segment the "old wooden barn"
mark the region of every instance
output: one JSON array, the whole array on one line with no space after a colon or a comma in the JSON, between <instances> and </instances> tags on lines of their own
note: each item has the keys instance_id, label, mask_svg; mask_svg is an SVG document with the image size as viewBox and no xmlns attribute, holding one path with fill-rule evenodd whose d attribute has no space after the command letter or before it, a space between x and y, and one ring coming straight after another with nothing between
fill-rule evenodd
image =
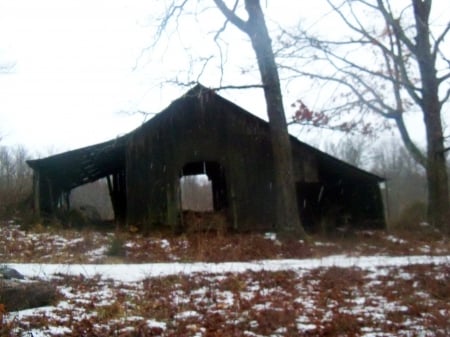
<instances>
[{"instance_id":1,"label":"old wooden barn","mask_svg":"<svg viewBox=\"0 0 450 337\"><path fill-rule=\"evenodd\" d=\"M269 130L269 124L201 85L197 85L154 117L129 134L107 142L28 162L34 171L34 206L37 213L50 215L62 208L69 207L69 192L76 187L103 178L107 178L111 200L116 220L120 223L150 229L162 226L169 226L176 230L185 229L186 223L180 197L180 177L204 173L211 182L213 212L223 214L228 227L241 231L254 230L273 230L276 225L274 221L273 166ZM298 198L299 214L306 229L311 231L327 226L351 225L358 228L381 228L385 225L382 199L379 186L383 179L328 155L291 136Z\"/></svg>"}]
</instances>

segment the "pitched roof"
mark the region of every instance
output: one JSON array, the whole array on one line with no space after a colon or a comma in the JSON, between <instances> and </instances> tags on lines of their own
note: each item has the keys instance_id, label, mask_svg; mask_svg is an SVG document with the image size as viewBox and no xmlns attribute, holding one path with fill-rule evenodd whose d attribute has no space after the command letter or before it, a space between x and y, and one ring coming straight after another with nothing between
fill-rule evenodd
<instances>
[{"instance_id":1,"label":"pitched roof","mask_svg":"<svg viewBox=\"0 0 450 337\"><path fill-rule=\"evenodd\" d=\"M245 118L250 119L255 123L259 123L264 127L269 127L268 123L262 119L252 114L230 101L220 96L212 90L208 89L200 84L198 84L185 93L184 95L174 101L165 109L153 118L137 129L124 136L105 142L51 156L46 158L31 160L27 161L30 167L39 172L52 177L59 186L64 189L69 190L76 187L99 179L125 168L125 156L127 143L130 136L140 128L157 122L160 118L164 118L164 112L168 111L173 104L182 104L185 99L194 97L201 100L203 94L213 95L217 99L231 107ZM344 175L349 178L364 179L380 182L385 179L358 168L329 155L291 136L291 140L295 146L300 146L316 155L319 161L319 166L328 171L335 171L337 175Z\"/></svg>"}]
</instances>

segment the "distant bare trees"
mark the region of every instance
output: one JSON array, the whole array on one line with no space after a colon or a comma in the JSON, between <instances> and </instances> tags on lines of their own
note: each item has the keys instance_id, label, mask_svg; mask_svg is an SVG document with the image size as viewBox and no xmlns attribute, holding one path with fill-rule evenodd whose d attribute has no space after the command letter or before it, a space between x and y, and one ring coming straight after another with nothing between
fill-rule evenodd
<instances>
[{"instance_id":1,"label":"distant bare trees","mask_svg":"<svg viewBox=\"0 0 450 337\"><path fill-rule=\"evenodd\" d=\"M323 145L324 151L350 164L366 169L387 179L384 188L384 196L386 200L386 211L389 223L393 224L399 221L402 214L413 206L417 206L421 205L425 207L427 200L427 187L426 174L424 168L413 159L406 148L400 143L394 139L390 138L374 146L370 144L367 138L361 136L357 137L348 137L339 142L330 142ZM425 219L416 219L419 221Z\"/></svg>"},{"instance_id":2,"label":"distant bare trees","mask_svg":"<svg viewBox=\"0 0 450 337\"><path fill-rule=\"evenodd\" d=\"M23 146L10 147L0 146L0 214L8 213L20 203L24 201L31 194L32 182L32 174L31 170L26 163L26 159L28 158L28 153Z\"/></svg>"},{"instance_id":3,"label":"distant bare trees","mask_svg":"<svg viewBox=\"0 0 450 337\"><path fill-rule=\"evenodd\" d=\"M369 161L369 142L367 138L361 137L348 137L338 142L331 142L325 143L325 152L326 152L352 165L362 168L369 169L367 165Z\"/></svg>"},{"instance_id":4,"label":"distant bare trees","mask_svg":"<svg viewBox=\"0 0 450 337\"><path fill-rule=\"evenodd\" d=\"M390 141L385 141L373 151L372 160L372 170L387 179L386 186L386 195L388 199L387 211L389 219L394 222L398 220L406 210L414 206L422 205L424 210L427 202L427 185L426 172L410 155L405 147L391 139ZM425 213L423 218L416 221L425 220Z\"/></svg>"}]
</instances>

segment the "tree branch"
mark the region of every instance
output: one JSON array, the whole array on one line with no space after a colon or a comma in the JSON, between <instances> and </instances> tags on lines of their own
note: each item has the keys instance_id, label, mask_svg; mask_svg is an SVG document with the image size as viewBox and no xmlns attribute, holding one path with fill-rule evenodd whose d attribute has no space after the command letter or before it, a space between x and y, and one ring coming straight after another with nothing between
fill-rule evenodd
<instances>
[{"instance_id":1,"label":"tree branch","mask_svg":"<svg viewBox=\"0 0 450 337\"><path fill-rule=\"evenodd\" d=\"M448 80L449 78L450 80L450 72L442 76L437 79L438 83L440 84Z\"/></svg>"},{"instance_id":2,"label":"tree branch","mask_svg":"<svg viewBox=\"0 0 450 337\"><path fill-rule=\"evenodd\" d=\"M448 99L449 101L450 95L450 88L448 89L447 90L447 91L442 100L440 100L440 104L441 106L446 102L447 102Z\"/></svg>"},{"instance_id":3,"label":"tree branch","mask_svg":"<svg viewBox=\"0 0 450 337\"><path fill-rule=\"evenodd\" d=\"M156 34L156 38L153 44L154 47L157 44L163 33L166 30L170 20L173 20L174 16L177 22L179 18L183 12L185 6L189 0L183 0L181 4L179 5L176 4L176 0L173 0L170 4L167 10L164 15L159 21L158 28Z\"/></svg>"},{"instance_id":4,"label":"tree branch","mask_svg":"<svg viewBox=\"0 0 450 337\"><path fill-rule=\"evenodd\" d=\"M432 52L435 59L436 59L438 51L439 51L440 44L444 41L444 39L449 31L450 31L450 22L448 22L446 27L436 40L433 48L433 52Z\"/></svg>"},{"instance_id":5,"label":"tree branch","mask_svg":"<svg viewBox=\"0 0 450 337\"><path fill-rule=\"evenodd\" d=\"M397 50L398 54L395 53L393 49L387 48L380 40L373 37L373 35L369 34L352 10L352 15L358 24L359 28L352 24L340 9L334 5L331 0L327 0L328 2L350 28L356 32L361 34L372 43L378 47L385 56L389 55L400 68L402 76L393 78L388 76L383 76L383 74L378 72L371 72L371 74L389 81L396 85L400 85L407 89L409 94L417 104L421 104L421 99L416 93L419 89L415 87L413 83L410 79L407 72L405 59L403 57L400 42L401 40L413 53L416 49L414 45L406 36L400 25L399 21L393 18L391 10L386 8L382 0L378 0L378 7L362 0L358 1L373 9L377 9L382 13L388 27L392 26L394 35L396 38ZM370 73L369 69L366 66L360 67L354 63L350 65L361 71ZM342 61L347 61L344 57Z\"/></svg>"},{"instance_id":6,"label":"tree branch","mask_svg":"<svg viewBox=\"0 0 450 337\"><path fill-rule=\"evenodd\" d=\"M354 19L358 23L357 27L353 24L340 8L333 4L331 0L327 0L330 5L347 25L355 32L362 35L362 38L339 41L324 40L316 38L308 37L305 32L301 32L301 37L295 36L284 31L282 34L297 42L302 40L307 41L309 46L314 49L321 52L327 56L324 60L330 61L328 56L331 56L337 60L360 72L368 74L372 76L380 78L391 83L395 86L400 86L405 88L410 96L417 104L421 104L421 99L418 93L422 90L415 86L408 74L407 67L407 58L403 54L402 48L400 44L401 39L398 35L398 29L386 23L389 31L390 47L384 45L381 41L366 30L353 12ZM402 76L391 76L391 73L386 74L378 70L371 70L366 64L360 65L350 60L347 55L342 56L334 52L329 46L349 46L354 44L363 46L368 45L371 47L378 47L385 60L386 67L390 68L390 60L397 65ZM371 5L364 1L357 1L375 9L377 6ZM396 44L397 53L393 49ZM393 43L392 36L394 36L395 43ZM314 58L318 59L315 53Z\"/></svg>"},{"instance_id":7,"label":"tree branch","mask_svg":"<svg viewBox=\"0 0 450 337\"><path fill-rule=\"evenodd\" d=\"M227 26L227 25L230 20L226 17L226 20L225 20L223 25L216 33L214 37L215 42L219 37L225 30ZM239 0L236 0L231 11L233 14L236 11Z\"/></svg>"},{"instance_id":8,"label":"tree branch","mask_svg":"<svg viewBox=\"0 0 450 337\"><path fill-rule=\"evenodd\" d=\"M387 10L384 4L383 0L377 0L378 8L380 12L381 12L387 23L388 24L392 26L398 33L398 37L406 46L413 54L416 54L416 45L407 37L400 24L399 20L394 18L391 11Z\"/></svg>"},{"instance_id":9,"label":"tree branch","mask_svg":"<svg viewBox=\"0 0 450 337\"><path fill-rule=\"evenodd\" d=\"M233 89L237 90L250 89L259 88L263 88L265 87L261 84L246 84L242 85L223 85L215 87L209 87L209 89L213 91L217 91ZM196 85L200 83L196 81L182 82L176 79L177 80L169 80L165 82L167 83L176 84L176 85L184 87L191 87Z\"/></svg>"},{"instance_id":10,"label":"tree branch","mask_svg":"<svg viewBox=\"0 0 450 337\"><path fill-rule=\"evenodd\" d=\"M222 83L224 74L224 66L223 68L224 62L223 53L221 44L219 42L219 38L220 36L225 30L229 21L227 18L226 18L222 27L215 33L214 37L214 41L219 51L220 61L221 59L220 66L220 79L219 83ZM236 0L233 7L232 12L236 12L235 11L239 2L239 0Z\"/></svg>"},{"instance_id":11,"label":"tree branch","mask_svg":"<svg viewBox=\"0 0 450 337\"><path fill-rule=\"evenodd\" d=\"M349 81L338 77L333 75L327 76L303 71L283 65L279 65L280 68L288 69L297 73L304 76L337 83L346 87L349 88L358 99L361 105L365 104L369 109L381 115L386 118L392 119L396 118L398 112L394 109L385 104L382 99L378 98L379 99L369 100L361 94L361 90L356 87ZM375 106L374 102L378 103L381 107ZM370 85L366 84L365 85L366 88L370 88Z\"/></svg>"},{"instance_id":12,"label":"tree branch","mask_svg":"<svg viewBox=\"0 0 450 337\"><path fill-rule=\"evenodd\" d=\"M230 10L222 0L213 0L216 5L228 21L229 21L242 31L246 33L248 32L247 22L238 17L235 13L235 10L237 6L238 0L236 2L232 10Z\"/></svg>"}]
</instances>

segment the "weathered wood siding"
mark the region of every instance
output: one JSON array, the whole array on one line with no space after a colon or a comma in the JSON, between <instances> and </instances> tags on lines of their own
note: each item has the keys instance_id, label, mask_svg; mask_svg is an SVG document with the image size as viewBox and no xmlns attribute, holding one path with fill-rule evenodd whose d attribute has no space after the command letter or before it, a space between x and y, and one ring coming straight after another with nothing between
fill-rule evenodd
<instances>
[{"instance_id":1,"label":"weathered wood siding","mask_svg":"<svg viewBox=\"0 0 450 337\"><path fill-rule=\"evenodd\" d=\"M256 122L251 118L245 118L238 107L208 94L204 93L201 99L195 96L184 98L173 103L169 108L136 131L131 138L127 153L127 176L128 222L150 226L161 224L168 224L172 226L179 226L180 218L179 179L183 166L188 163L204 161L218 163L224 171L228 199L226 212L231 226L244 230L258 228L272 228L273 222L272 206L274 202L272 191L272 156L267 126Z\"/></svg>"},{"instance_id":2,"label":"weathered wood siding","mask_svg":"<svg viewBox=\"0 0 450 337\"><path fill-rule=\"evenodd\" d=\"M130 135L126 156L127 206L127 219L129 224L144 226L150 229L159 225L168 225L175 229L181 226L181 208L179 179L186 164L202 162L215 163L219 165L225 177L226 198L224 211L232 228L239 230L269 230L275 228L273 182L273 162L270 143L269 124L208 90L200 87L173 103L165 110ZM344 224L347 220L361 224L376 224L371 227L384 227L383 208L378 186L379 178L333 158L291 137L295 176L297 182L299 211L306 227L312 230L320 229L325 221L329 227Z\"/></svg>"},{"instance_id":3,"label":"weathered wood siding","mask_svg":"<svg viewBox=\"0 0 450 337\"><path fill-rule=\"evenodd\" d=\"M72 188L107 176L116 220L150 230L159 226L169 226L175 230L182 229L180 176L199 173L203 167L212 182L214 208L227 218L230 228L242 231L253 230L273 230L276 226L274 213L275 197L273 191L274 172L272 150L268 123L252 115L243 109L202 86L198 85L148 122L125 136L103 143L49 157L28 162L35 172L34 187L35 210L51 214L63 203ZM382 199L378 185L384 179L345 163L291 137L298 200L299 214L306 228L315 231L349 224L355 227L385 227Z\"/></svg>"}]
</instances>

